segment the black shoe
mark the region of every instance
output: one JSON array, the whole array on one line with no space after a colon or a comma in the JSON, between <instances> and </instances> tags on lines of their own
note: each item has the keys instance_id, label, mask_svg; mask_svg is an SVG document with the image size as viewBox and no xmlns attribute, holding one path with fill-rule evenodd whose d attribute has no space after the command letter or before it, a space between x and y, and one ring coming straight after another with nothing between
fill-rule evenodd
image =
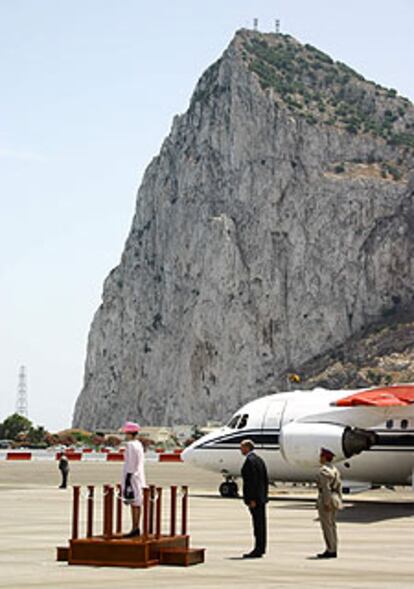
<instances>
[{"instance_id":1,"label":"black shoe","mask_svg":"<svg viewBox=\"0 0 414 589\"><path fill-rule=\"evenodd\" d=\"M317 558L322 559L337 558L337 553L335 552L326 551L323 553L317 554Z\"/></svg>"},{"instance_id":2,"label":"black shoe","mask_svg":"<svg viewBox=\"0 0 414 589\"><path fill-rule=\"evenodd\" d=\"M257 551L253 550L253 551L249 553L243 554L243 558L247 559L252 558L261 558L263 555L264 554Z\"/></svg>"},{"instance_id":3,"label":"black shoe","mask_svg":"<svg viewBox=\"0 0 414 589\"><path fill-rule=\"evenodd\" d=\"M134 529L133 529L128 533L123 535L124 538L129 538L136 537L140 536L140 529L138 528Z\"/></svg>"}]
</instances>

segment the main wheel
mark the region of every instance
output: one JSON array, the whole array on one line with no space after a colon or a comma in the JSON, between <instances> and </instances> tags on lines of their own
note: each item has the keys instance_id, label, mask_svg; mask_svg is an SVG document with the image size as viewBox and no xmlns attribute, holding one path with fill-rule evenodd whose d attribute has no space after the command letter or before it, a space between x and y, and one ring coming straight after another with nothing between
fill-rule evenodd
<instances>
[{"instance_id":1,"label":"main wheel","mask_svg":"<svg viewBox=\"0 0 414 589\"><path fill-rule=\"evenodd\" d=\"M227 481L222 483L219 487L219 491L222 497L227 497L225 498L233 497L237 497L238 493L238 487L236 483L234 482L227 482Z\"/></svg>"},{"instance_id":2,"label":"main wheel","mask_svg":"<svg viewBox=\"0 0 414 589\"><path fill-rule=\"evenodd\" d=\"M220 484L219 489L220 495L227 498L232 496L232 483L226 482L224 482Z\"/></svg>"}]
</instances>

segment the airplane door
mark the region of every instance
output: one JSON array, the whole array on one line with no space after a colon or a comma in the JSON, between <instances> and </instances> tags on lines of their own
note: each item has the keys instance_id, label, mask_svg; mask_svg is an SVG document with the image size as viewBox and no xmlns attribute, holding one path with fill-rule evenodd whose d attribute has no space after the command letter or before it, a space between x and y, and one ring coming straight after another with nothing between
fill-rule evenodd
<instances>
[{"instance_id":1,"label":"airplane door","mask_svg":"<svg viewBox=\"0 0 414 589\"><path fill-rule=\"evenodd\" d=\"M273 399L269 405L265 413L262 426L263 434L263 444L269 447L270 446L279 447L279 437L282 420L286 404L285 400Z\"/></svg>"}]
</instances>

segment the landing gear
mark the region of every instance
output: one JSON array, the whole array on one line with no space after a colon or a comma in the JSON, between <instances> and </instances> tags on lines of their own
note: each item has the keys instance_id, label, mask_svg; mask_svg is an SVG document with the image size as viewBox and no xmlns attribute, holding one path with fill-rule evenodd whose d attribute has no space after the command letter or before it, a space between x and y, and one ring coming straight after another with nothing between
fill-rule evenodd
<instances>
[{"instance_id":1,"label":"landing gear","mask_svg":"<svg viewBox=\"0 0 414 589\"><path fill-rule=\"evenodd\" d=\"M230 478L231 479L228 479L219 486L219 491L221 496L227 498L233 498L238 496L238 487L237 483Z\"/></svg>"}]
</instances>

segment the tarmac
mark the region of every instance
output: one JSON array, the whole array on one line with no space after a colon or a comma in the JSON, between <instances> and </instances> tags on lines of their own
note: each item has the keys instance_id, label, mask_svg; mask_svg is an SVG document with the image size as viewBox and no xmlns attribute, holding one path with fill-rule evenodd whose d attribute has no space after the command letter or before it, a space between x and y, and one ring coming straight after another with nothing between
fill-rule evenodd
<instances>
[{"instance_id":1,"label":"tarmac","mask_svg":"<svg viewBox=\"0 0 414 589\"><path fill-rule=\"evenodd\" d=\"M414 587L414 494L409 489L393 491L372 491L350 497L339 517L340 550L338 560L318 561L314 555L324 547L314 505L315 493L313 489L280 485L272 490L268 508L269 530L268 554L262 559L242 560L241 555L252 548L251 519L241 500L220 498L217 492L220 477L183 464L147 464L147 482L163 486L188 484L190 488L190 529L192 546L206 548L206 563L188 568L158 567L145 570L139 569L77 567L55 562L56 546L66 545L70 534L71 491L58 489L59 474L55 463L5 463L0 463L0 588L15 589L31 588L126 589L142 586L158 589L175 587L205 589L220 587L233 588L315 588L396 589ZM89 484L116 483L119 479L121 464L75 463L71 465L71 484ZM129 526L129 515L125 507L124 519L125 527Z\"/></svg>"}]
</instances>

